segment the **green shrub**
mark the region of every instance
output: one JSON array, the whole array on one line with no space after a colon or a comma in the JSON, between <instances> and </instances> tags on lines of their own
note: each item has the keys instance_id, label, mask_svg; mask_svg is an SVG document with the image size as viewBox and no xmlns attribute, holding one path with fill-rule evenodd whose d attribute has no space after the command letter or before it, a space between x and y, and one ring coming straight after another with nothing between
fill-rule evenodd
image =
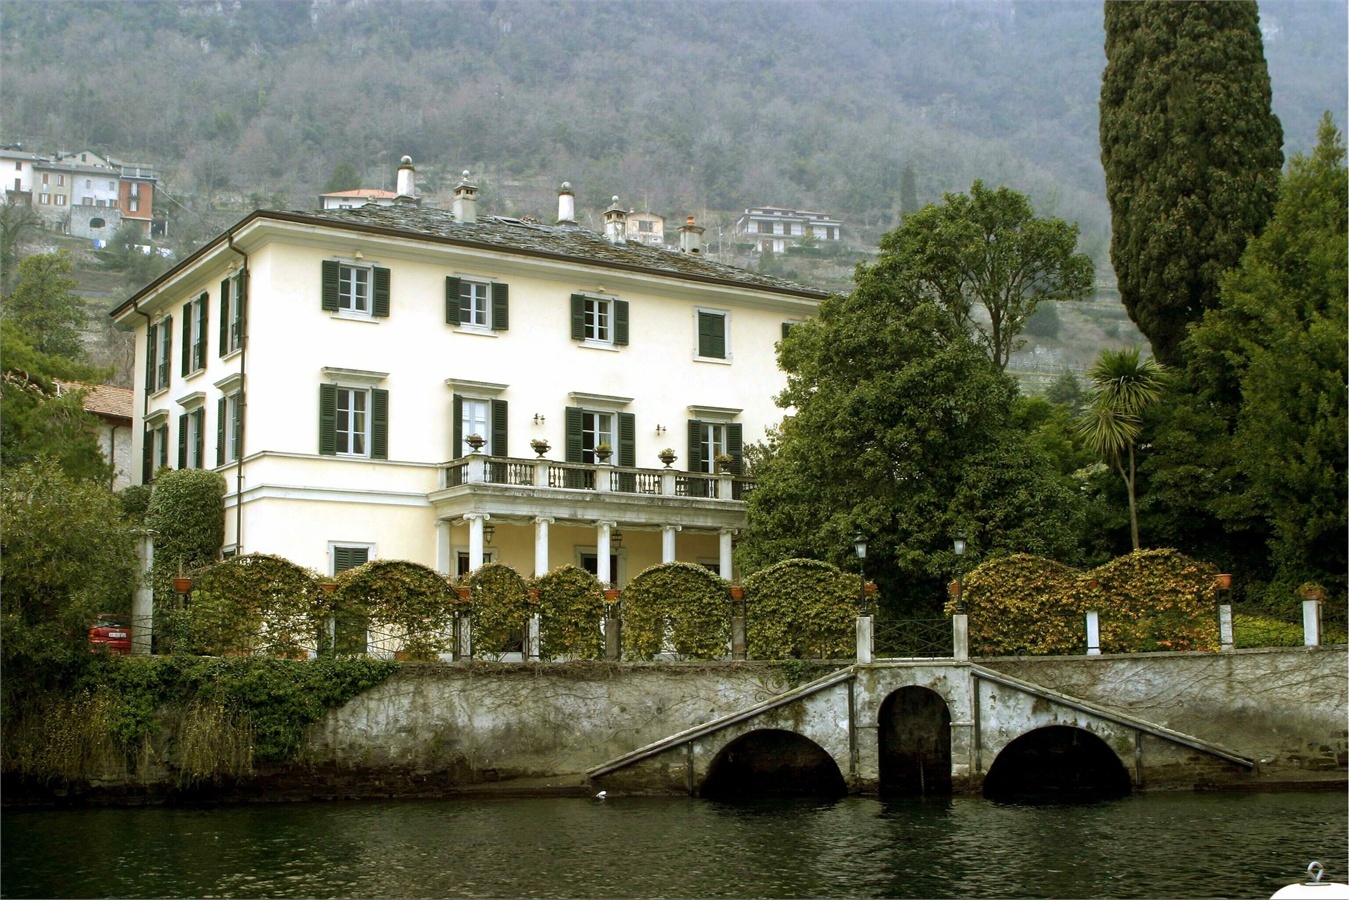
<instances>
[{"instance_id":1,"label":"green shrub","mask_svg":"<svg viewBox=\"0 0 1349 900\"><path fill-rule=\"evenodd\" d=\"M176 470L161 468L156 476L145 518L145 526L154 530L154 565L151 575L156 619L172 620L179 604L170 581L180 574L193 577L219 559L224 535L224 497L227 487L222 475L202 468Z\"/></svg>"},{"instance_id":2,"label":"green shrub","mask_svg":"<svg viewBox=\"0 0 1349 900\"><path fill-rule=\"evenodd\" d=\"M522 639L525 622L534 613L536 606L522 577L511 567L498 563L491 563L482 566L467 576L466 580L471 592L472 609L471 616L474 655L498 655L516 649Z\"/></svg>"},{"instance_id":3,"label":"green shrub","mask_svg":"<svg viewBox=\"0 0 1349 900\"><path fill-rule=\"evenodd\" d=\"M729 639L730 600L728 583L704 567L690 563L672 562L648 567L629 583L622 594L622 610L625 655L639 659L652 659L668 642L682 658L715 659L727 654Z\"/></svg>"},{"instance_id":4,"label":"green shrub","mask_svg":"<svg viewBox=\"0 0 1349 900\"><path fill-rule=\"evenodd\" d=\"M454 615L458 605L457 594L444 577L430 568L414 562L395 560L375 560L340 573L336 579L336 590L323 595L323 615L335 619L336 653L364 652L368 644L383 652L403 652L416 659L431 658L450 649Z\"/></svg>"},{"instance_id":5,"label":"green shrub","mask_svg":"<svg viewBox=\"0 0 1349 900\"><path fill-rule=\"evenodd\" d=\"M963 577L963 600L968 618L970 652L975 655L997 655L1021 651L1039 654L1065 654L1084 648L1084 614L1087 604L1087 578L1075 570L1052 560L1025 553L986 561ZM947 615L955 613L955 599L951 597L946 606Z\"/></svg>"},{"instance_id":6,"label":"green shrub","mask_svg":"<svg viewBox=\"0 0 1349 900\"><path fill-rule=\"evenodd\" d=\"M594 575L574 565L564 565L538 578L535 583L538 593L538 607L540 618L540 659L554 659L563 656L582 659L599 659L603 652L603 635L601 629L605 600L600 584Z\"/></svg>"},{"instance_id":7,"label":"green shrub","mask_svg":"<svg viewBox=\"0 0 1349 900\"><path fill-rule=\"evenodd\" d=\"M834 658L851 653L855 644L858 586L858 576L850 575L827 563L804 559L794 559L781 562L756 572L745 579L746 605L746 634L749 656L753 659L782 659L793 656L817 656Z\"/></svg>"},{"instance_id":8,"label":"green shrub","mask_svg":"<svg viewBox=\"0 0 1349 900\"><path fill-rule=\"evenodd\" d=\"M1134 652L1160 650L1218 650L1216 570L1171 549L1137 550L1097 568L1091 574L1099 579L1100 590L1106 602L1101 610L1101 648L1103 652Z\"/></svg>"},{"instance_id":9,"label":"green shrub","mask_svg":"<svg viewBox=\"0 0 1349 900\"><path fill-rule=\"evenodd\" d=\"M116 496L120 503L126 520L134 525L143 525L147 515L153 488L149 485L130 485L117 492Z\"/></svg>"},{"instance_id":10,"label":"green shrub","mask_svg":"<svg viewBox=\"0 0 1349 900\"><path fill-rule=\"evenodd\" d=\"M236 557L209 568L197 578L180 627L176 629L186 636L186 644L174 649L201 654L220 655L230 652L248 652L287 657L302 657L319 648L318 638L325 625L318 574L274 555L252 554Z\"/></svg>"}]
</instances>

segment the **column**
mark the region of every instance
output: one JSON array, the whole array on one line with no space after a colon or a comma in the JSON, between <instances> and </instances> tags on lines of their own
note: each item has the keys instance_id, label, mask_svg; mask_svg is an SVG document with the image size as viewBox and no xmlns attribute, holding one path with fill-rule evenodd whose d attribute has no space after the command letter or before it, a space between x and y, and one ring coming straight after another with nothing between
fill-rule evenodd
<instances>
[{"instance_id":1,"label":"column","mask_svg":"<svg viewBox=\"0 0 1349 900\"><path fill-rule=\"evenodd\" d=\"M733 568L732 545L732 537L737 533L735 529L721 529L720 536L720 555L719 564L721 577L728 581L732 580Z\"/></svg>"},{"instance_id":2,"label":"column","mask_svg":"<svg viewBox=\"0 0 1349 900\"><path fill-rule=\"evenodd\" d=\"M968 623L968 617L964 614L957 614L952 616L953 640L953 658L959 662L969 661Z\"/></svg>"},{"instance_id":3,"label":"column","mask_svg":"<svg viewBox=\"0 0 1349 900\"><path fill-rule=\"evenodd\" d=\"M1232 610L1231 604L1222 604L1218 606L1219 618L1220 652L1230 652L1235 649Z\"/></svg>"},{"instance_id":4,"label":"column","mask_svg":"<svg viewBox=\"0 0 1349 900\"><path fill-rule=\"evenodd\" d=\"M1303 614L1304 646L1319 646L1321 642L1321 625L1320 600L1303 600Z\"/></svg>"},{"instance_id":5,"label":"column","mask_svg":"<svg viewBox=\"0 0 1349 900\"><path fill-rule=\"evenodd\" d=\"M662 563L667 563L676 561L676 540L675 536L683 527L679 525L664 525L662 528Z\"/></svg>"},{"instance_id":6,"label":"column","mask_svg":"<svg viewBox=\"0 0 1349 900\"><path fill-rule=\"evenodd\" d=\"M451 549L451 532L452 522L448 520L436 519L436 571L443 575L450 575L453 571Z\"/></svg>"},{"instance_id":7,"label":"column","mask_svg":"<svg viewBox=\"0 0 1349 900\"><path fill-rule=\"evenodd\" d=\"M856 663L861 664L869 664L873 661L874 649L874 619L869 616L858 616L856 620Z\"/></svg>"},{"instance_id":8,"label":"column","mask_svg":"<svg viewBox=\"0 0 1349 900\"><path fill-rule=\"evenodd\" d=\"M1100 655L1100 641L1099 616L1097 611L1086 611L1086 655Z\"/></svg>"},{"instance_id":9,"label":"column","mask_svg":"<svg viewBox=\"0 0 1349 900\"><path fill-rule=\"evenodd\" d=\"M153 591L148 575L153 566L155 532L150 529L137 529L137 542L138 570L140 579L133 595L131 641L133 655L148 655L152 652L153 630Z\"/></svg>"},{"instance_id":10,"label":"column","mask_svg":"<svg viewBox=\"0 0 1349 900\"><path fill-rule=\"evenodd\" d=\"M475 571L483 565L484 559L484 536L483 527L486 520L490 518L490 515L481 513L467 513L463 517L470 527L469 544L469 563L470 571Z\"/></svg>"},{"instance_id":11,"label":"column","mask_svg":"<svg viewBox=\"0 0 1349 900\"><path fill-rule=\"evenodd\" d=\"M608 588L613 580L610 563L610 537L612 528L616 526L616 521L601 520L596 523L598 532L597 539L597 577L603 587Z\"/></svg>"},{"instance_id":12,"label":"column","mask_svg":"<svg viewBox=\"0 0 1349 900\"><path fill-rule=\"evenodd\" d=\"M549 572L549 527L555 520L549 517L535 517L535 551L534 574L536 578Z\"/></svg>"}]
</instances>

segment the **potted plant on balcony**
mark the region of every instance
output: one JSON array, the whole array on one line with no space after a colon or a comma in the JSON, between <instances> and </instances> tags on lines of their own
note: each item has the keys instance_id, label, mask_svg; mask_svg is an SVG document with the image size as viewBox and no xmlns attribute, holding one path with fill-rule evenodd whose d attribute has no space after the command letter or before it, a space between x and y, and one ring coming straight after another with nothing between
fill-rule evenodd
<instances>
[{"instance_id":1,"label":"potted plant on balcony","mask_svg":"<svg viewBox=\"0 0 1349 900\"><path fill-rule=\"evenodd\" d=\"M734 462L734 457L727 453L719 453L713 458L718 472L724 474L729 473Z\"/></svg>"},{"instance_id":2,"label":"potted plant on balcony","mask_svg":"<svg viewBox=\"0 0 1349 900\"><path fill-rule=\"evenodd\" d=\"M530 443L531 448L537 455L539 459L543 459L545 455L550 449L550 445L547 440L539 439L533 439Z\"/></svg>"},{"instance_id":3,"label":"potted plant on balcony","mask_svg":"<svg viewBox=\"0 0 1349 900\"><path fill-rule=\"evenodd\" d=\"M658 453L658 459L663 463L666 468L670 468L672 464L677 458L677 456L672 448L667 447Z\"/></svg>"},{"instance_id":4,"label":"potted plant on balcony","mask_svg":"<svg viewBox=\"0 0 1349 900\"><path fill-rule=\"evenodd\" d=\"M484 438L477 434L471 434L464 440L471 448L474 453L479 452L486 442Z\"/></svg>"},{"instance_id":5,"label":"potted plant on balcony","mask_svg":"<svg viewBox=\"0 0 1349 900\"><path fill-rule=\"evenodd\" d=\"M595 447L594 452L595 457L602 463L606 463L612 454L612 446L606 442L602 442Z\"/></svg>"}]
</instances>

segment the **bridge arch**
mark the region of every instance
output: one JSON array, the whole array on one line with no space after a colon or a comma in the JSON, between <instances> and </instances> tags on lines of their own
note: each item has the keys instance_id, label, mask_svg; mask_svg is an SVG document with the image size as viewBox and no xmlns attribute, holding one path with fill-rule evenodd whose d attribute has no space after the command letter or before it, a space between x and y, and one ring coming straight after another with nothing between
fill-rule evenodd
<instances>
[{"instance_id":1,"label":"bridge arch","mask_svg":"<svg viewBox=\"0 0 1349 900\"><path fill-rule=\"evenodd\" d=\"M1120 798L1131 794L1130 776L1119 756L1102 738L1083 728L1065 725L1050 725L1031 730L1008 743L996 757L984 780L983 792L986 799L1067 802Z\"/></svg>"},{"instance_id":2,"label":"bridge arch","mask_svg":"<svg viewBox=\"0 0 1349 900\"><path fill-rule=\"evenodd\" d=\"M835 798L847 795L847 786L838 765L831 755L818 744L801 734L783 729L755 729L729 742L712 760L699 790L701 796L714 799L740 799L775 796L808 796Z\"/></svg>"},{"instance_id":3,"label":"bridge arch","mask_svg":"<svg viewBox=\"0 0 1349 900\"><path fill-rule=\"evenodd\" d=\"M878 719L879 789L886 796L943 796L952 793L951 713L946 700L933 689L916 685L910 685L891 692L881 704Z\"/></svg>"}]
</instances>

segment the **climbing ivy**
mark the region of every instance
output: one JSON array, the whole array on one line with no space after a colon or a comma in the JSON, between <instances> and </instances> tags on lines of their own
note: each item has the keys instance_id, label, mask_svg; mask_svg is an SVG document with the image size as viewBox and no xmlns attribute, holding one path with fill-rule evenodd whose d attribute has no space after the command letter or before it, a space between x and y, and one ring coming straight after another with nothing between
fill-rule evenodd
<instances>
[{"instance_id":1,"label":"climbing ivy","mask_svg":"<svg viewBox=\"0 0 1349 900\"><path fill-rule=\"evenodd\" d=\"M340 573L335 580L336 589L323 595L320 615L333 618L337 652L362 652L367 643L360 638L369 631L368 644L386 652L402 652L415 659L431 658L451 648L454 615L458 605L457 594L442 575L423 565L403 560L374 560Z\"/></svg>"},{"instance_id":2,"label":"climbing ivy","mask_svg":"<svg viewBox=\"0 0 1349 900\"><path fill-rule=\"evenodd\" d=\"M540 619L540 658L547 660L563 656L581 659L599 659L603 650L603 637L601 625L605 601L599 581L593 574L573 565L564 565L542 576L535 581Z\"/></svg>"},{"instance_id":3,"label":"climbing ivy","mask_svg":"<svg viewBox=\"0 0 1349 900\"><path fill-rule=\"evenodd\" d=\"M781 659L793 656L833 658L848 654L855 646L855 622L857 614L858 576L845 574L835 566L815 560L793 559L774 564L745 578L746 606L746 634L749 656L754 659Z\"/></svg>"},{"instance_id":4,"label":"climbing ivy","mask_svg":"<svg viewBox=\"0 0 1349 900\"><path fill-rule=\"evenodd\" d=\"M482 566L467 576L465 580L470 589L473 650L475 655L499 655L513 648L520 642L525 622L536 610L537 604L531 597L523 579L513 568L499 563L491 563Z\"/></svg>"},{"instance_id":5,"label":"climbing ivy","mask_svg":"<svg viewBox=\"0 0 1349 900\"><path fill-rule=\"evenodd\" d=\"M209 655L244 652L302 658L318 648L318 636L324 625L318 574L275 555L252 554L236 557L208 568L197 578L181 624L175 630L185 638L176 650Z\"/></svg>"},{"instance_id":6,"label":"climbing ivy","mask_svg":"<svg viewBox=\"0 0 1349 900\"><path fill-rule=\"evenodd\" d=\"M670 562L649 567L633 579L623 591L622 604L625 655L639 659L651 659L668 644L682 657L696 659L716 659L727 654L730 635L730 600L728 583L703 566L680 562Z\"/></svg>"},{"instance_id":7,"label":"climbing ivy","mask_svg":"<svg viewBox=\"0 0 1349 900\"><path fill-rule=\"evenodd\" d=\"M1018 554L984 562L963 577L963 601L968 618L970 653L983 656L1022 652L1041 654L1063 654L1081 652L1084 646L1084 619L1087 579L1080 572L1053 560L1026 554ZM947 603L947 615L955 612L955 597Z\"/></svg>"}]
</instances>

